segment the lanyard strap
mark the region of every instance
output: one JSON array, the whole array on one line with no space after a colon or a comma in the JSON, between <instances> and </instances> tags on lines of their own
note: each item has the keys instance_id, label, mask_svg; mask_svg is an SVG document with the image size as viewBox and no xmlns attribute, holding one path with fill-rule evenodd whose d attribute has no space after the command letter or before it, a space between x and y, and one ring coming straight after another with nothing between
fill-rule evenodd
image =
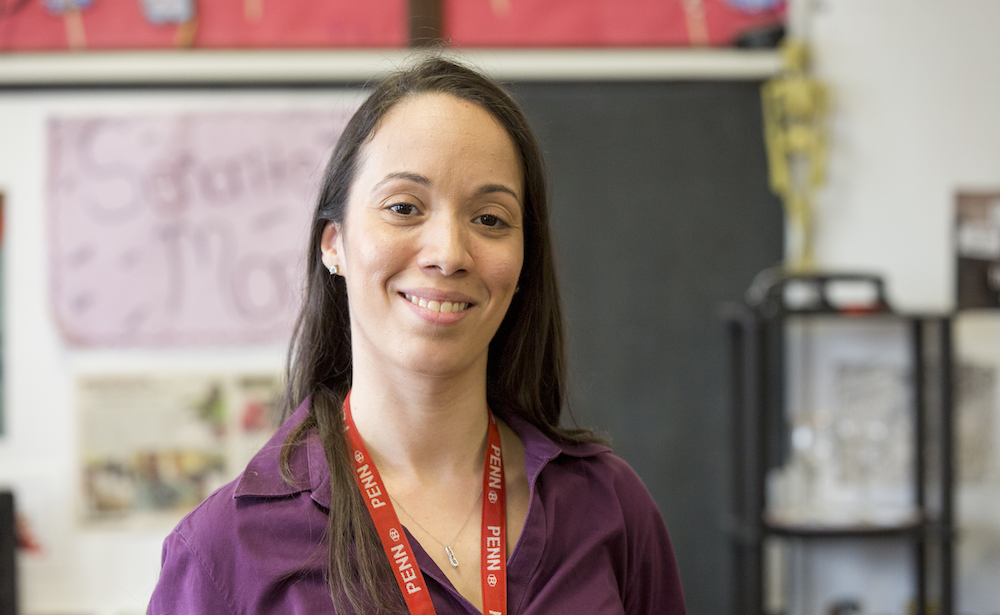
<instances>
[{"instance_id":1,"label":"lanyard strap","mask_svg":"<svg viewBox=\"0 0 1000 615\"><path fill-rule=\"evenodd\" d=\"M482 543L481 548L482 560L481 564L483 609L483 615L507 615L506 542L506 514L505 481L499 430L492 412L489 412L489 433L483 479L483 504L481 537Z\"/></svg>"},{"instance_id":2,"label":"lanyard strap","mask_svg":"<svg viewBox=\"0 0 1000 615\"><path fill-rule=\"evenodd\" d=\"M370 514L409 611L413 615L436 615L423 575L416 563L411 547L395 512L388 499L388 492L356 428L351 413L348 393L344 405L345 429L354 454L355 470L354 477ZM483 476L483 493L481 539L481 559L483 615L506 615L506 531L505 484L499 432L494 416L490 411L488 440Z\"/></svg>"}]
</instances>

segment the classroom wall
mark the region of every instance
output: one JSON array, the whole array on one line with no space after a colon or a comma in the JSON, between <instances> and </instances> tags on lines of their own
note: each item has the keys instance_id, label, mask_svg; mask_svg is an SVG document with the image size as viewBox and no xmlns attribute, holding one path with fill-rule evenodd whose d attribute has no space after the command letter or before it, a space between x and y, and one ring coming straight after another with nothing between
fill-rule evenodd
<instances>
[{"instance_id":1,"label":"classroom wall","mask_svg":"<svg viewBox=\"0 0 1000 615\"><path fill-rule=\"evenodd\" d=\"M1000 4L994 0L963 0L947 3L923 0L791 0L791 31L806 37L813 50L815 75L832 87L834 99L831 122L829 176L817 202L817 257L821 267L833 269L864 269L884 274L893 306L905 311L944 311L954 308L955 260L952 241L955 194L958 190L1000 190L1000 69L1000 39L996 35L1000 17ZM1000 514L1000 483L962 484L957 505L961 524L958 565L958 613L988 615L1000 609ZM797 564L826 579L827 589L837 585L865 587L888 612L901 612L889 606L887 586L910 581L905 569L886 577L884 572L894 558L888 553L863 553L837 548L822 561L800 559ZM957 335L959 360L997 366L1000 362L1000 346L996 345L999 315L962 316ZM982 425L994 434L991 454L994 478L998 475L996 407L992 426ZM865 578L864 570L880 572Z\"/></svg>"},{"instance_id":2,"label":"classroom wall","mask_svg":"<svg viewBox=\"0 0 1000 615\"><path fill-rule=\"evenodd\" d=\"M1000 5L994 0L963 0L947 3L928 0L794 0L792 28L805 34L814 51L815 76L831 85L834 98L830 142L829 179L817 202L817 255L821 266L833 268L863 268L882 272L887 277L890 296L898 308L908 310L945 310L953 306L954 271L951 235L955 190L1000 187L1000 118L996 104L1000 97L1000 39L996 36Z\"/></svg>"}]
</instances>

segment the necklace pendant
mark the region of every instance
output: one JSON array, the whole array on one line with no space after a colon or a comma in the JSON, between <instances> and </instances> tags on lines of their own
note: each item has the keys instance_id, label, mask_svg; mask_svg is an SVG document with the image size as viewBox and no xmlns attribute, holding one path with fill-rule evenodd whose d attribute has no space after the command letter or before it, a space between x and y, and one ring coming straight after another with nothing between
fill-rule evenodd
<instances>
[{"instance_id":1,"label":"necklace pendant","mask_svg":"<svg viewBox=\"0 0 1000 615\"><path fill-rule=\"evenodd\" d=\"M453 551L450 546L445 546L445 550L448 556L450 564L455 568L459 567L459 563Z\"/></svg>"}]
</instances>

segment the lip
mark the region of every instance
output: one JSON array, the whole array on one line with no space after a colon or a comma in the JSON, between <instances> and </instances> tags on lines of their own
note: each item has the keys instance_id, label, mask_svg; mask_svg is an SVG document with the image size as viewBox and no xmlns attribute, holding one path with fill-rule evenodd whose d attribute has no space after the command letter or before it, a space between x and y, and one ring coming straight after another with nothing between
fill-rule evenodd
<instances>
[{"instance_id":1,"label":"lip","mask_svg":"<svg viewBox=\"0 0 1000 615\"><path fill-rule=\"evenodd\" d=\"M440 324L453 324L463 319L476 304L470 296L461 293L444 291L428 288L413 288L399 291L398 296L416 315L425 321ZM421 297L429 301L459 303L469 304L467 308L458 312L440 312L426 308L412 302L409 297Z\"/></svg>"}]
</instances>

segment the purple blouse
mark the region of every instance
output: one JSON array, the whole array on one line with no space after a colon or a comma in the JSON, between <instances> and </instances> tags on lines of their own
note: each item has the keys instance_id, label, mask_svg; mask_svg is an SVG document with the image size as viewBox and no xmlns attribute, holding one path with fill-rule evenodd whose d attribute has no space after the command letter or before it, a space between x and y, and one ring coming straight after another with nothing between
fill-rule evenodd
<instances>
[{"instance_id":1,"label":"purple blouse","mask_svg":"<svg viewBox=\"0 0 1000 615\"><path fill-rule=\"evenodd\" d=\"M522 419L501 416L523 441L531 497L526 521L507 565L509 615L630 614L684 615L685 609L678 570L663 518L641 480L625 462L600 445L558 445ZM306 401L252 460L240 478L218 490L179 523L163 544L161 575L148 607L147 615L186 614L303 614L334 613L324 576L327 552L324 536L331 495L328 470L320 441L313 434L294 453L290 464L297 484L290 487L279 475L278 455L285 436L310 412ZM474 615L480 612L459 594L415 539L407 534L439 615Z\"/></svg>"}]
</instances>

